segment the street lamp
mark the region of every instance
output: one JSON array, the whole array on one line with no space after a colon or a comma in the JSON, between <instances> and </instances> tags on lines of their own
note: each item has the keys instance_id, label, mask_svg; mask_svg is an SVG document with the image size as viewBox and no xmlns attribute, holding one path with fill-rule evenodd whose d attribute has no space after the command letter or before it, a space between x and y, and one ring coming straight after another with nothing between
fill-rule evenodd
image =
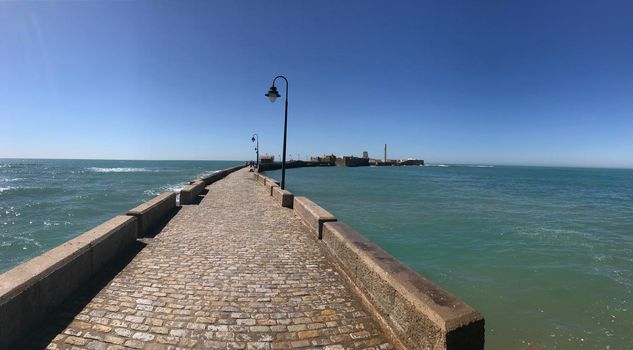
<instances>
[{"instance_id":1,"label":"street lamp","mask_svg":"<svg viewBox=\"0 0 633 350\"><path fill-rule=\"evenodd\" d=\"M285 107L284 130L283 149L282 166L282 170L281 189L285 189L285 178L286 156L286 150L287 128L288 100L288 81L285 76L279 75L273 79L272 85L269 91L264 95L269 98L271 102L275 102L276 99L280 97L274 82L279 78L281 78L285 81L286 85L285 96Z\"/></svg>"},{"instance_id":2,"label":"street lamp","mask_svg":"<svg viewBox=\"0 0 633 350\"><path fill-rule=\"evenodd\" d=\"M259 165L259 155L258 134L254 133L251 140L253 142L257 141L255 150L256 152L256 166L258 169Z\"/></svg>"}]
</instances>

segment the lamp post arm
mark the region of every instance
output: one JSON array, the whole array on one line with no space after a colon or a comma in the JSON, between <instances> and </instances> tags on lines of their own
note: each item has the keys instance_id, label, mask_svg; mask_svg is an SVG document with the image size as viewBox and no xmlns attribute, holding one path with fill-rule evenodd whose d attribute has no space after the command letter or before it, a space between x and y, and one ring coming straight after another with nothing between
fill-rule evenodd
<instances>
[{"instance_id":1,"label":"lamp post arm","mask_svg":"<svg viewBox=\"0 0 633 350\"><path fill-rule=\"evenodd\" d=\"M285 99L285 106L284 129L284 135L282 161L282 170L281 189L285 189L285 178L286 156L286 149L287 129L287 125L288 103L288 94L289 86L287 78L282 75L278 75L273 80L273 86L275 86L276 79L280 78L284 80L286 84Z\"/></svg>"},{"instance_id":2,"label":"lamp post arm","mask_svg":"<svg viewBox=\"0 0 633 350\"><path fill-rule=\"evenodd\" d=\"M286 77L282 75L281 75L274 77L272 85L275 86L275 83L278 78L280 78L284 80L286 84L286 100L288 97L288 81Z\"/></svg>"}]
</instances>

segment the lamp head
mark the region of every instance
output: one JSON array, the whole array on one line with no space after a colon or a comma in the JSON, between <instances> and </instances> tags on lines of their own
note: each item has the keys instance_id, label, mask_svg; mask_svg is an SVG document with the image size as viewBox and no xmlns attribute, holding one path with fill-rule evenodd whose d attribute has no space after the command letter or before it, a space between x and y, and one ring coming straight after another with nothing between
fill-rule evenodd
<instances>
[{"instance_id":1,"label":"lamp head","mask_svg":"<svg viewBox=\"0 0 633 350\"><path fill-rule=\"evenodd\" d=\"M253 142L257 141L256 140L254 136L253 136L251 140Z\"/></svg>"},{"instance_id":2,"label":"lamp head","mask_svg":"<svg viewBox=\"0 0 633 350\"><path fill-rule=\"evenodd\" d=\"M276 99L280 96L276 87L273 84L270 89L265 95L266 96L270 99L271 102L275 102Z\"/></svg>"}]
</instances>

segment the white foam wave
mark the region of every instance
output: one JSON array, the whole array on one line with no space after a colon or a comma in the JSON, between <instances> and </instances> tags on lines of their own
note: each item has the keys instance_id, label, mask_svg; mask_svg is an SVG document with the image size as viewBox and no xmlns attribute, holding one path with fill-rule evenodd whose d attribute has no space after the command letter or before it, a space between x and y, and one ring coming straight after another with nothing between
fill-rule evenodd
<instances>
[{"instance_id":1,"label":"white foam wave","mask_svg":"<svg viewBox=\"0 0 633 350\"><path fill-rule=\"evenodd\" d=\"M436 167L449 167L449 165L441 164L428 164L425 166Z\"/></svg>"},{"instance_id":2,"label":"white foam wave","mask_svg":"<svg viewBox=\"0 0 633 350\"><path fill-rule=\"evenodd\" d=\"M174 192L178 194L179 194L182 189L187 185L185 184L177 184L175 185L169 185L163 186L157 189L152 189L146 190L145 189L144 194L152 196L157 196L165 192Z\"/></svg>"},{"instance_id":3,"label":"white foam wave","mask_svg":"<svg viewBox=\"0 0 633 350\"><path fill-rule=\"evenodd\" d=\"M204 172L198 175L198 178L203 178L219 172L221 170L217 170L213 171L210 171Z\"/></svg>"},{"instance_id":4,"label":"white foam wave","mask_svg":"<svg viewBox=\"0 0 633 350\"><path fill-rule=\"evenodd\" d=\"M0 187L0 193L14 189L16 188L14 187Z\"/></svg>"},{"instance_id":5,"label":"white foam wave","mask_svg":"<svg viewBox=\"0 0 633 350\"><path fill-rule=\"evenodd\" d=\"M0 181L1 182L14 182L22 180L25 180L22 178L6 178L1 180Z\"/></svg>"},{"instance_id":6,"label":"white foam wave","mask_svg":"<svg viewBox=\"0 0 633 350\"><path fill-rule=\"evenodd\" d=\"M93 172L106 173L120 173L139 172L152 172L157 170L153 170L145 168L108 168L91 167L86 169Z\"/></svg>"}]
</instances>

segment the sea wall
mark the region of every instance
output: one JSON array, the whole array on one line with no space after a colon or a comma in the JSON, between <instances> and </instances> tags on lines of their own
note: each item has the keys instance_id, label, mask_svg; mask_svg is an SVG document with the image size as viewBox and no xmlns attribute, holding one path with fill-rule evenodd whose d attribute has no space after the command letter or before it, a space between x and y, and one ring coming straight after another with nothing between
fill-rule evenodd
<instances>
[{"instance_id":1,"label":"sea wall","mask_svg":"<svg viewBox=\"0 0 633 350\"><path fill-rule=\"evenodd\" d=\"M484 349L484 319L477 311L440 287L418 274L346 224L338 221L335 216L305 197L295 197L289 191L283 191L286 195L294 198L292 208L314 235L316 241L331 259L351 287L360 297L367 308L379 322L385 331L399 347L407 349ZM272 187L271 193L279 205L284 205L280 187ZM256 180L264 185L270 180L267 176L255 173Z\"/></svg>"},{"instance_id":2,"label":"sea wall","mask_svg":"<svg viewBox=\"0 0 633 350\"><path fill-rule=\"evenodd\" d=\"M286 169L295 168L308 167L331 166L331 164L325 162L307 161L295 160L297 161L286 161ZM273 163L260 163L259 166L258 171L261 172L281 169L282 167L281 162L277 162Z\"/></svg>"},{"instance_id":3,"label":"sea wall","mask_svg":"<svg viewBox=\"0 0 633 350\"><path fill-rule=\"evenodd\" d=\"M232 173L245 167L247 166L245 165L241 165L218 171L214 173L200 179L198 180L204 181L207 186L223 178Z\"/></svg>"},{"instance_id":4,"label":"sea wall","mask_svg":"<svg viewBox=\"0 0 633 350\"><path fill-rule=\"evenodd\" d=\"M189 185L184 187L180 192L180 205L187 205L196 203L202 193L207 186L225 177L231 173L236 171L245 167L245 165L238 166L222 170L220 170L200 179L195 179L191 181Z\"/></svg>"},{"instance_id":5,"label":"sea wall","mask_svg":"<svg viewBox=\"0 0 633 350\"><path fill-rule=\"evenodd\" d=\"M52 311L103 267L131 247L137 236L137 218L129 216L118 216L73 239L0 275L0 349L8 349L13 342L25 336Z\"/></svg>"}]
</instances>

